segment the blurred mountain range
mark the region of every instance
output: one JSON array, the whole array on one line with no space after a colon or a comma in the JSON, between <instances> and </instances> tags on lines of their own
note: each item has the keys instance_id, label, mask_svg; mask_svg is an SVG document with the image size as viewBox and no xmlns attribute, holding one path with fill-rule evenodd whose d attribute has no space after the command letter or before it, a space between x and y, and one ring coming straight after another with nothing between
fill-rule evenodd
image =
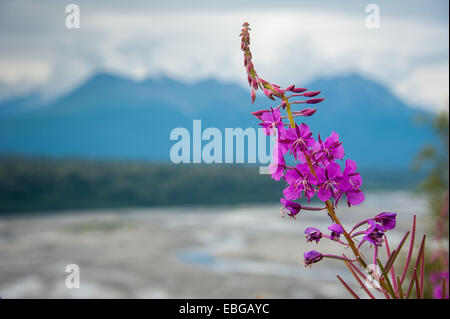
<instances>
[{"instance_id":1,"label":"blurred mountain range","mask_svg":"<svg viewBox=\"0 0 450 319\"><path fill-rule=\"evenodd\" d=\"M162 162L168 162L170 149L175 142L169 140L170 132L177 127L185 127L192 133L192 119L202 119L202 128L215 127L222 129L228 127L257 128L258 121L248 113L258 109L266 109L271 105L265 97L259 95L254 105L250 103L249 91L236 84L222 83L212 79L189 84L166 78L148 79L138 82L112 74L101 73L94 76L69 93L52 101L43 103L35 94L0 102L0 153L7 153L56 157L78 157L85 158L146 160ZM380 84L355 74L331 78L319 79L305 86L311 90L322 90L321 96L327 99L317 106L318 112L312 117L303 119L311 127L316 136L319 131L322 137L326 137L334 130L341 136L348 157L354 159L363 167L408 168L416 152L426 143L432 142L435 138L429 128L415 124L416 117L431 115L408 106Z\"/></svg>"}]
</instances>

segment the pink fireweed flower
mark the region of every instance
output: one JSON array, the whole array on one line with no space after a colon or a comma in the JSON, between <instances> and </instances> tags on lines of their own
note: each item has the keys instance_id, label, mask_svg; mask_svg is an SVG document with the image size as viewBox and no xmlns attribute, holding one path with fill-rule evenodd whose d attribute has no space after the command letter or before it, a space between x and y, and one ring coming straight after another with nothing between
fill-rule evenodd
<instances>
[{"instance_id":1,"label":"pink fireweed flower","mask_svg":"<svg viewBox=\"0 0 450 319\"><path fill-rule=\"evenodd\" d=\"M363 192L359 189L362 184L362 179L359 173L356 172L357 167L355 162L348 159L345 163L346 167L345 168L341 179L340 180L340 188L342 192L346 194L347 198L347 203L349 207L353 205L358 205L364 201L365 197Z\"/></svg>"},{"instance_id":2,"label":"pink fireweed flower","mask_svg":"<svg viewBox=\"0 0 450 319\"><path fill-rule=\"evenodd\" d=\"M299 213L301 209L301 205L295 202L282 198L281 197L280 201L283 206L289 211L288 216L295 218L295 216Z\"/></svg>"},{"instance_id":3,"label":"pink fireweed flower","mask_svg":"<svg viewBox=\"0 0 450 319\"><path fill-rule=\"evenodd\" d=\"M315 143L315 141L313 137L309 127L303 122L300 126L296 125L295 128L290 128L286 130L282 136L280 136L280 144L283 144L280 146L285 152L290 149L296 159L302 162L305 162L304 152L308 152L308 147L312 147Z\"/></svg>"},{"instance_id":4,"label":"pink fireweed flower","mask_svg":"<svg viewBox=\"0 0 450 319\"><path fill-rule=\"evenodd\" d=\"M279 109L271 109L270 111L264 112L262 113L261 118L263 122L258 124L263 127L264 133L267 135L275 135L276 131L276 128L282 127L283 125L281 117L281 114Z\"/></svg>"},{"instance_id":5,"label":"pink fireweed flower","mask_svg":"<svg viewBox=\"0 0 450 319\"><path fill-rule=\"evenodd\" d=\"M381 245L383 241L384 231L385 231L383 227L372 220L369 220L368 223L370 227L364 232L365 234L360 244L360 246L363 242L368 241L372 244L376 246L381 246Z\"/></svg>"},{"instance_id":6,"label":"pink fireweed flower","mask_svg":"<svg viewBox=\"0 0 450 319\"><path fill-rule=\"evenodd\" d=\"M274 148L273 155L273 160L274 162L269 165L269 172L270 172L273 179L279 181L280 179L284 174L285 164L285 160L283 155L279 147L278 148L279 143L276 143Z\"/></svg>"},{"instance_id":7,"label":"pink fireweed flower","mask_svg":"<svg viewBox=\"0 0 450 319\"><path fill-rule=\"evenodd\" d=\"M333 131L330 137L329 137L323 142L319 136L313 148L316 155L316 160L322 162L326 164L332 163L336 159L342 159L344 156L344 149L341 142L339 141L339 137L337 133Z\"/></svg>"},{"instance_id":8,"label":"pink fireweed flower","mask_svg":"<svg viewBox=\"0 0 450 319\"><path fill-rule=\"evenodd\" d=\"M340 166L336 163L332 163L323 168L317 165L316 169L318 184L318 196L320 200L326 202L332 197L336 198L340 196L339 183L341 179L342 175Z\"/></svg>"},{"instance_id":9,"label":"pink fireweed flower","mask_svg":"<svg viewBox=\"0 0 450 319\"><path fill-rule=\"evenodd\" d=\"M396 226L396 213L384 212L379 214L374 217L374 220L382 225L385 231L394 229Z\"/></svg>"},{"instance_id":10,"label":"pink fireweed flower","mask_svg":"<svg viewBox=\"0 0 450 319\"><path fill-rule=\"evenodd\" d=\"M322 237L322 232L318 229L313 227L309 227L303 232L306 234L306 238L307 242L311 242L314 241L317 243L319 242Z\"/></svg>"},{"instance_id":11,"label":"pink fireweed flower","mask_svg":"<svg viewBox=\"0 0 450 319\"><path fill-rule=\"evenodd\" d=\"M332 240L339 240L341 234L343 234L344 230L342 226L338 224L333 224L328 227L328 228L331 232L330 236Z\"/></svg>"},{"instance_id":12,"label":"pink fireweed flower","mask_svg":"<svg viewBox=\"0 0 450 319\"><path fill-rule=\"evenodd\" d=\"M356 162L352 161L354 160L347 159L345 163L345 168L343 174L343 178L341 182L342 184L342 188L344 191L351 190L359 189L362 183L362 179L359 173L356 172L357 167Z\"/></svg>"},{"instance_id":13,"label":"pink fireweed flower","mask_svg":"<svg viewBox=\"0 0 450 319\"><path fill-rule=\"evenodd\" d=\"M323 255L320 253L314 250L312 250L305 253L304 254L304 262L305 266L308 266L318 262L323 259Z\"/></svg>"},{"instance_id":14,"label":"pink fireweed flower","mask_svg":"<svg viewBox=\"0 0 450 319\"><path fill-rule=\"evenodd\" d=\"M294 200L302 197L302 191L308 201L313 197L316 191L314 186L317 184L315 177L311 174L308 166L305 162L305 164L297 164L296 168L292 169L288 169L285 174L285 179L289 184L289 186L283 190L285 198Z\"/></svg>"}]
</instances>

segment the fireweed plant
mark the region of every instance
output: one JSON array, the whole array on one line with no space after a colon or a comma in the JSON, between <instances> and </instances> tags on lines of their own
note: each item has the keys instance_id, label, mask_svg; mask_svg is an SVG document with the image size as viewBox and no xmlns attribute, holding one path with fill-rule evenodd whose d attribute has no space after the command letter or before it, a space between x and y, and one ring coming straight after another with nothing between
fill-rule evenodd
<instances>
[{"instance_id":1,"label":"fireweed plant","mask_svg":"<svg viewBox=\"0 0 450 319\"><path fill-rule=\"evenodd\" d=\"M339 203L345 202L349 207L361 204L365 198L362 189L362 178L357 171L357 164L348 158L344 164L340 164L344 158L344 148L336 131L324 140L319 134L316 139L306 123L297 124L294 119L309 117L316 113L316 109L310 107L325 100L316 97L322 91L311 91L291 85L284 89L277 85L261 78L256 71L252 61L250 46L249 24L245 21L240 35L245 67L247 72L248 82L251 88L251 100L253 104L256 98L255 91L260 89L268 99L276 102L270 109L260 110L251 113L259 120L265 134L273 136L276 140L273 157L273 162L269 167L272 178L278 181L283 180L287 183L280 201L283 206L281 213L295 219L300 211L325 211L331 219L331 223L326 232L313 227L305 228L306 242L330 240L351 250L351 255L332 255L312 250L304 253L304 265L309 266L324 259L334 259L343 262L365 294L370 298L376 298L369 288L373 288L386 298L391 299L416 297L423 298L424 282L425 235L424 234L417 254L413 254L414 250L416 219L414 215L411 231L407 231L395 249L391 251L386 233L396 227L396 212L382 212L374 217L359 222L348 232L344 227L335 213ZM408 237L410 237L408 254L403 266L394 265ZM361 251L362 246L368 246L372 251L370 262L378 266L380 270L368 268L368 261ZM354 298L361 298L338 274L337 278ZM305 201L309 204L312 198L316 195L324 205L320 207L305 206ZM383 263L379 257L379 249L386 249L386 259ZM287 166L285 156L292 156L294 166ZM447 284L445 278L442 283L443 292ZM293 109L300 106L307 106L300 110Z\"/></svg>"}]
</instances>

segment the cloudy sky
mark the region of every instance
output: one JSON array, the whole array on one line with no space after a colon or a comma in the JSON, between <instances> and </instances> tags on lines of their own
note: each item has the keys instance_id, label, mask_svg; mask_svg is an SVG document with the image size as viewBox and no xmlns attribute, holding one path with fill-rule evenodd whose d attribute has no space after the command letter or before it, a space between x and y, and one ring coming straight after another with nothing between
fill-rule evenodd
<instances>
[{"instance_id":1,"label":"cloudy sky","mask_svg":"<svg viewBox=\"0 0 450 319\"><path fill-rule=\"evenodd\" d=\"M235 82L245 85L246 78L244 73L238 35L243 21L248 21L252 27L252 48L256 69L262 77L279 84L288 85L294 82L300 86L315 78L357 72L382 83L413 106L434 110L446 108L448 103L449 67L449 9L447 0L346 1L330 0L298 1L235 1L191 1L179 0L157 1L101 1L97 0L47 1L2 0L0 6L0 99L36 91L50 98L68 91L96 72L107 71L138 79L164 75L188 82L212 77L222 81ZM80 7L80 29L67 29L65 23L66 15L65 8L71 2ZM380 28L368 28L366 6L375 3L380 9Z\"/></svg>"}]
</instances>

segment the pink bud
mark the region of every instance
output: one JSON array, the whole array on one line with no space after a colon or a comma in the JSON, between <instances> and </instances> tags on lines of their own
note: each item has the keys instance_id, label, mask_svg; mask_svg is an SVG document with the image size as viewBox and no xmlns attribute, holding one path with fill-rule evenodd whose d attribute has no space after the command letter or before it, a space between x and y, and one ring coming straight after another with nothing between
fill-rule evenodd
<instances>
[{"instance_id":1,"label":"pink bud","mask_svg":"<svg viewBox=\"0 0 450 319\"><path fill-rule=\"evenodd\" d=\"M289 91L293 91L295 87L295 85L292 85L288 87L284 90Z\"/></svg>"},{"instance_id":2,"label":"pink bud","mask_svg":"<svg viewBox=\"0 0 450 319\"><path fill-rule=\"evenodd\" d=\"M278 87L275 87L274 90L280 95L282 95L286 92Z\"/></svg>"},{"instance_id":3,"label":"pink bud","mask_svg":"<svg viewBox=\"0 0 450 319\"><path fill-rule=\"evenodd\" d=\"M318 98L314 99L310 99L305 102L308 104L316 104L321 102L325 99L323 98Z\"/></svg>"},{"instance_id":4,"label":"pink bud","mask_svg":"<svg viewBox=\"0 0 450 319\"><path fill-rule=\"evenodd\" d=\"M266 112L271 112L268 110L257 110L259 111L251 112L252 116L253 115L257 118L261 120L262 120L262 114Z\"/></svg>"},{"instance_id":5,"label":"pink bud","mask_svg":"<svg viewBox=\"0 0 450 319\"><path fill-rule=\"evenodd\" d=\"M308 97L313 97L321 93L321 91L309 91L311 92L307 92L303 93L303 96Z\"/></svg>"},{"instance_id":6,"label":"pink bud","mask_svg":"<svg viewBox=\"0 0 450 319\"><path fill-rule=\"evenodd\" d=\"M293 112L293 114L300 116L309 116L313 115L316 111L318 109L311 109L307 108L305 109L304 109L300 111Z\"/></svg>"},{"instance_id":7,"label":"pink bud","mask_svg":"<svg viewBox=\"0 0 450 319\"><path fill-rule=\"evenodd\" d=\"M281 107L284 109L286 106L287 103L284 99L281 103Z\"/></svg>"},{"instance_id":8,"label":"pink bud","mask_svg":"<svg viewBox=\"0 0 450 319\"><path fill-rule=\"evenodd\" d=\"M275 100L273 97L272 92L270 90L263 88L263 91L265 95L269 98L273 100Z\"/></svg>"},{"instance_id":9,"label":"pink bud","mask_svg":"<svg viewBox=\"0 0 450 319\"><path fill-rule=\"evenodd\" d=\"M292 92L299 93L301 93L307 91L307 89L303 88L296 88L292 89Z\"/></svg>"},{"instance_id":10,"label":"pink bud","mask_svg":"<svg viewBox=\"0 0 450 319\"><path fill-rule=\"evenodd\" d=\"M256 102L255 101L256 96L255 93L254 89L252 87L251 94L252 103Z\"/></svg>"}]
</instances>

